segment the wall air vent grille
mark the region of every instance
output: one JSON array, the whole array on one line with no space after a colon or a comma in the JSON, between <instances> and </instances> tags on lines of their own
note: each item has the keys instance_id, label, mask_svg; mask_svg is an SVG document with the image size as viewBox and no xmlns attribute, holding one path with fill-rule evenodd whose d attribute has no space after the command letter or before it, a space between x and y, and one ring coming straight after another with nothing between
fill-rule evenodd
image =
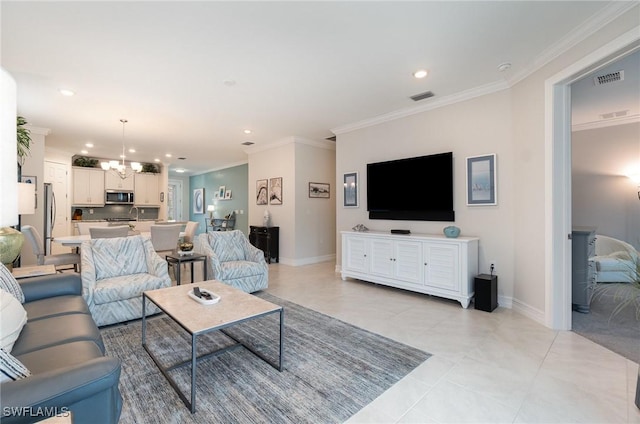
<instances>
[{"instance_id":1,"label":"wall air vent grille","mask_svg":"<svg viewBox=\"0 0 640 424\"><path fill-rule=\"evenodd\" d=\"M433 92L429 91L426 92L411 96L410 98L414 101L419 101L424 99L429 98L434 96Z\"/></svg>"},{"instance_id":2,"label":"wall air vent grille","mask_svg":"<svg viewBox=\"0 0 640 424\"><path fill-rule=\"evenodd\" d=\"M594 84L597 86L620 81L624 81L624 70L608 73L603 75L599 75L594 77Z\"/></svg>"},{"instance_id":3,"label":"wall air vent grille","mask_svg":"<svg viewBox=\"0 0 640 424\"><path fill-rule=\"evenodd\" d=\"M334 136L326 138L326 140L336 142L337 138L335 135Z\"/></svg>"}]
</instances>

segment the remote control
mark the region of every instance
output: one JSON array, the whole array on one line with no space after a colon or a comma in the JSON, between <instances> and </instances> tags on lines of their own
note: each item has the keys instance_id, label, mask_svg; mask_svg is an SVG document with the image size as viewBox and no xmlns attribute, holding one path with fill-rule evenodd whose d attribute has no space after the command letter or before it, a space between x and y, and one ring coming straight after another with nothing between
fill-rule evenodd
<instances>
[{"instance_id":1,"label":"remote control","mask_svg":"<svg viewBox=\"0 0 640 424\"><path fill-rule=\"evenodd\" d=\"M209 300L213 299L212 298L211 294L207 292L201 292L202 298Z\"/></svg>"},{"instance_id":2,"label":"remote control","mask_svg":"<svg viewBox=\"0 0 640 424\"><path fill-rule=\"evenodd\" d=\"M202 298L203 296L203 295L200 290L199 287L194 287L193 291L194 295L198 297L198 298Z\"/></svg>"}]
</instances>

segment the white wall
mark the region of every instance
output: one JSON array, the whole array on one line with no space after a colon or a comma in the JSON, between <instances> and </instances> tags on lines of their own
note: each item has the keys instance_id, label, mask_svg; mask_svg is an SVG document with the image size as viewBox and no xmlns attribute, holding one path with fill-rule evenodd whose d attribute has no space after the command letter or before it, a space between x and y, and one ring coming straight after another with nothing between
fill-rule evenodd
<instances>
[{"instance_id":1,"label":"white wall","mask_svg":"<svg viewBox=\"0 0 640 424\"><path fill-rule=\"evenodd\" d=\"M333 143L305 140L298 137L289 137L262 148L247 148L248 160L249 225L262 226L264 211L268 210L271 215L271 225L280 227L280 242L279 247L281 263L295 266L332 259L335 254L335 172L335 154ZM283 205L255 205L256 180L268 179L282 176ZM308 182L326 182L331 184L333 197L329 199L308 199Z\"/></svg>"},{"instance_id":2,"label":"white wall","mask_svg":"<svg viewBox=\"0 0 640 424\"><path fill-rule=\"evenodd\" d=\"M640 122L575 132L572 133L572 221L574 226L597 226L597 233L627 241L640 250L640 200L638 196L639 187L625 175L632 169L640 170Z\"/></svg>"},{"instance_id":3,"label":"white wall","mask_svg":"<svg viewBox=\"0 0 640 424\"><path fill-rule=\"evenodd\" d=\"M335 160L335 144L325 145L318 145L297 142L295 150L296 158L296 218L295 227L296 249L296 265L318 262L335 259L336 233L336 219L335 212L337 191L343 188L336 185ZM330 198L309 198L309 182L330 183Z\"/></svg>"},{"instance_id":4,"label":"white wall","mask_svg":"<svg viewBox=\"0 0 640 424\"><path fill-rule=\"evenodd\" d=\"M481 272L488 272L489 261L496 261L496 272L499 276L499 294L502 298L502 304L509 302L513 294L514 274L513 261L513 171L511 135L511 99L508 89L496 93L426 112L340 135L337 140L336 179L341 182L344 173L354 171L359 173L360 208L343 208L343 192L339 193L337 201L337 231L350 229L357 224L363 224L372 230L388 231L392 228L403 228L415 233L442 234L442 229L452 223L446 222L370 220L366 209L366 163L446 152L454 152L454 195L455 225L461 228L462 236L480 236L479 253L479 267ZM466 206L466 157L491 153L497 154L498 206ZM341 243L339 237L337 243L338 263L340 263ZM424 195L419 189L416 184L416 195Z\"/></svg>"}]
</instances>

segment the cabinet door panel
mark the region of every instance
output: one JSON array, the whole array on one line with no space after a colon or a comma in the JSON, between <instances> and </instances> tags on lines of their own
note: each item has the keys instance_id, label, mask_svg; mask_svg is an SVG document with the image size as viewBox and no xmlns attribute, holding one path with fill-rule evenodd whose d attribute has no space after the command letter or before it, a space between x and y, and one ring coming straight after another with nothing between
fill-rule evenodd
<instances>
[{"instance_id":1,"label":"cabinet door panel","mask_svg":"<svg viewBox=\"0 0 640 424\"><path fill-rule=\"evenodd\" d=\"M399 241L395 243L395 253L394 257L395 269L395 275L396 277L405 281L416 283L421 283L423 278L423 264L422 243L418 242Z\"/></svg>"},{"instance_id":2,"label":"cabinet door panel","mask_svg":"<svg viewBox=\"0 0 640 424\"><path fill-rule=\"evenodd\" d=\"M393 242L389 240L377 239L372 239L370 242L370 255L371 253L370 269L371 273L386 276L392 276L394 271L393 252L394 254L393 246Z\"/></svg>"},{"instance_id":3,"label":"cabinet door panel","mask_svg":"<svg viewBox=\"0 0 640 424\"><path fill-rule=\"evenodd\" d=\"M426 246L425 259L426 284L437 288L455 291L460 291L459 260L459 247L456 245L448 245L433 243Z\"/></svg>"},{"instance_id":4,"label":"cabinet door panel","mask_svg":"<svg viewBox=\"0 0 640 424\"><path fill-rule=\"evenodd\" d=\"M368 271L367 257L366 244L366 240L360 238L350 237L346 239L346 261L345 265L347 269L351 270L364 272Z\"/></svg>"}]
</instances>

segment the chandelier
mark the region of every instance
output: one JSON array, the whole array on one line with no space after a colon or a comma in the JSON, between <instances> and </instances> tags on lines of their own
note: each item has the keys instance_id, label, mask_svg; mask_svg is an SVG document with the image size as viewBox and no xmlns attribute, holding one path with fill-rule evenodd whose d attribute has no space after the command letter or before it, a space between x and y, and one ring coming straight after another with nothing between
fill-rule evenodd
<instances>
[{"instance_id":1,"label":"chandelier","mask_svg":"<svg viewBox=\"0 0 640 424\"><path fill-rule=\"evenodd\" d=\"M130 165L131 169L127 170L125 163L125 148L124 135L125 125L128 121L125 119L119 119L123 126L122 133L122 155L121 153L122 162L121 163L115 160L101 162L101 166L103 170L108 171L112 171L118 175L121 179L125 179L131 176L134 172L138 173L142 171L142 165L138 162L131 162Z\"/></svg>"}]
</instances>

